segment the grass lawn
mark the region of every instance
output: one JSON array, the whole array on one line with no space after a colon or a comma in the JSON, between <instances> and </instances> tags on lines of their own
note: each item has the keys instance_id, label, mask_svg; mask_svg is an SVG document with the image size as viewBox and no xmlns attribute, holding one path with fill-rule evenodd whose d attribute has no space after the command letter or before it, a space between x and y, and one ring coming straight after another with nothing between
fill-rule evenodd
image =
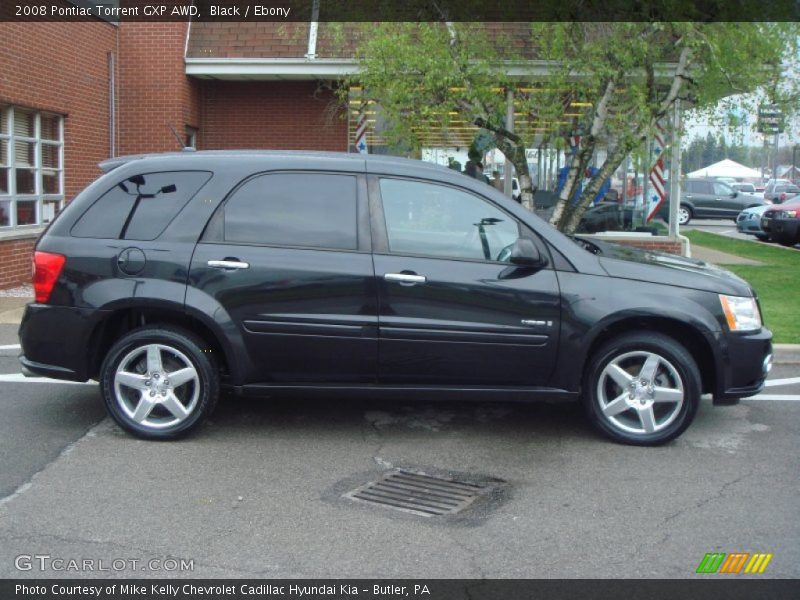
<instances>
[{"instance_id":1,"label":"grass lawn","mask_svg":"<svg viewBox=\"0 0 800 600\"><path fill-rule=\"evenodd\" d=\"M775 343L800 343L800 251L787 249L778 246L739 240L701 231L691 231L684 234L690 239L693 246L701 246L763 262L763 266L737 265L721 265L725 268L735 273L750 283L759 295L765 325L773 331Z\"/></svg>"}]
</instances>

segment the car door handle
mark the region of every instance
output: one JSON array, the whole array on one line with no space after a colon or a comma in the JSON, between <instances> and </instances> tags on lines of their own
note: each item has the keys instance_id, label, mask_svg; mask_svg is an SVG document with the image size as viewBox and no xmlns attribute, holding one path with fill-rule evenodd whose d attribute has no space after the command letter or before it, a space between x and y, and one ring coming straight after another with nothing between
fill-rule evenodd
<instances>
[{"instance_id":1,"label":"car door handle","mask_svg":"<svg viewBox=\"0 0 800 600\"><path fill-rule=\"evenodd\" d=\"M212 268L223 269L236 270L241 269L245 269L249 268L249 263L237 260L231 259L226 259L222 260L208 260L207 265Z\"/></svg>"},{"instance_id":2,"label":"car door handle","mask_svg":"<svg viewBox=\"0 0 800 600\"><path fill-rule=\"evenodd\" d=\"M384 275L384 279L387 281L397 282L404 285L410 285L426 283L427 279L425 276L409 273L388 273Z\"/></svg>"}]
</instances>

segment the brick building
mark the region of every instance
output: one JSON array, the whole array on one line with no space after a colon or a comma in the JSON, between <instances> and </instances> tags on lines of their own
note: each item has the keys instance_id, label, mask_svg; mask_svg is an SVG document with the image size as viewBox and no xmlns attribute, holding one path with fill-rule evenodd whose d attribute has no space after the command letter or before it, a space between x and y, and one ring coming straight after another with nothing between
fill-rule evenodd
<instances>
[{"instance_id":1,"label":"brick building","mask_svg":"<svg viewBox=\"0 0 800 600\"><path fill-rule=\"evenodd\" d=\"M301 65L314 62L307 58L309 24L290 24L291 34L274 24L142 22L111 23L99 19L89 22L0 23L0 137L0 289L30 280L30 254L36 239L62 205L101 173L96 164L111 156L147 152L173 151L179 148L176 133L186 143L204 149L249 148L347 150L348 142L347 121L336 110L330 81L342 71L302 69ZM270 71L259 74L234 74L232 68L239 58L251 69L259 62ZM189 65L194 60L203 67L191 74ZM222 63L226 74L213 74Z\"/></svg>"}]
</instances>

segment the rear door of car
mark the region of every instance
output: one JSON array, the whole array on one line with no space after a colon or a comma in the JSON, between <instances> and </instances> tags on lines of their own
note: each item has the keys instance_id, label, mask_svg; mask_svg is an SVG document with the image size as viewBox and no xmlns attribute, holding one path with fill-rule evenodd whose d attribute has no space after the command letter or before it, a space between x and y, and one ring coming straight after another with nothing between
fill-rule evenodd
<instances>
[{"instance_id":1,"label":"rear door of car","mask_svg":"<svg viewBox=\"0 0 800 600\"><path fill-rule=\"evenodd\" d=\"M243 384L371 383L375 381L377 354L377 312L364 173L325 171L281 171L256 174L235 188L212 218L196 248L191 265L190 284L215 300L219 309L227 312L242 336L251 365Z\"/></svg>"},{"instance_id":2,"label":"rear door of car","mask_svg":"<svg viewBox=\"0 0 800 600\"><path fill-rule=\"evenodd\" d=\"M546 257L547 249L533 232L485 197L456 186L410 178L376 175L369 178L376 280L379 293L380 358L378 379L383 384L479 386L546 386L557 358L560 327L560 296L557 276L552 267L524 268L510 264L502 252L521 236L530 238Z\"/></svg>"}]
</instances>

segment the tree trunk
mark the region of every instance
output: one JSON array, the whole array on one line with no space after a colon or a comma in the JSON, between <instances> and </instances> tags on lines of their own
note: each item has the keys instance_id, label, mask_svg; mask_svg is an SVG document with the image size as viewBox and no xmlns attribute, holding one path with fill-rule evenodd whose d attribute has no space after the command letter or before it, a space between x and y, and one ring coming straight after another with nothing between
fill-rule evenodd
<instances>
[{"instance_id":1,"label":"tree trunk","mask_svg":"<svg viewBox=\"0 0 800 600\"><path fill-rule=\"evenodd\" d=\"M604 181L610 177L622 163L627 155L633 149L626 145L619 145L611 151L596 175L593 176L587 185L577 203L566 219L563 220L559 228L563 232L569 234L573 233L577 227L584 213L591 205Z\"/></svg>"}]
</instances>

